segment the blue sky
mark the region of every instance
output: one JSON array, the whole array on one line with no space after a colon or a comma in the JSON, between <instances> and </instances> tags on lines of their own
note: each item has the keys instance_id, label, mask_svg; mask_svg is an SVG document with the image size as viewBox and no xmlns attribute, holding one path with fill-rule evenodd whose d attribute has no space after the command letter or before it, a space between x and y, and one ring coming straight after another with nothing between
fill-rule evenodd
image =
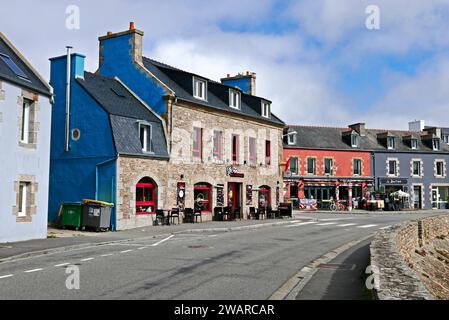
<instances>
[{"instance_id":1,"label":"blue sky","mask_svg":"<svg viewBox=\"0 0 449 320\"><path fill-rule=\"evenodd\" d=\"M0 19L0 31L6 34L46 78L49 74L48 58L62 54L66 45L73 45L76 51L87 55L87 69L94 72L98 64L98 37L109 31L116 32L126 30L130 21L135 21L137 27L145 32L144 45L145 55L216 80L229 73L252 71L257 73L257 94L273 100L273 110L289 123L344 126L362 120L370 127L390 127L406 129L408 120L423 119L429 124L449 126L444 116L449 108L449 0L410 1L400 0L258 0L230 0L226 1L176 0L154 1L100 0L96 1L78 0L18 0L14 2L2 1L2 12L9 12ZM81 22L80 30L69 30L65 27L66 7L73 4L79 6ZM365 26L366 6L376 4L380 11L380 30L368 30Z\"/></svg>"}]
</instances>

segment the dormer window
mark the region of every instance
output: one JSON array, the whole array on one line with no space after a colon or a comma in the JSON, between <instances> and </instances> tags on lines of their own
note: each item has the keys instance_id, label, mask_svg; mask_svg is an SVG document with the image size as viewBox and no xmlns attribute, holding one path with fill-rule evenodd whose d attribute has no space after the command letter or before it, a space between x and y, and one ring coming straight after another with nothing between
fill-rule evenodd
<instances>
[{"instance_id":1,"label":"dormer window","mask_svg":"<svg viewBox=\"0 0 449 320\"><path fill-rule=\"evenodd\" d=\"M262 102L262 117L269 118L271 113L270 109L271 109L270 103L266 102Z\"/></svg>"},{"instance_id":2,"label":"dormer window","mask_svg":"<svg viewBox=\"0 0 449 320\"><path fill-rule=\"evenodd\" d=\"M353 148L357 148L359 145L359 136L357 134L353 133L351 136L351 145Z\"/></svg>"},{"instance_id":3,"label":"dormer window","mask_svg":"<svg viewBox=\"0 0 449 320\"><path fill-rule=\"evenodd\" d=\"M207 82L204 80L197 78L194 77L193 80L193 96L198 99L205 100L207 100Z\"/></svg>"},{"instance_id":4,"label":"dormer window","mask_svg":"<svg viewBox=\"0 0 449 320\"><path fill-rule=\"evenodd\" d=\"M294 133L286 135L288 136L288 145L296 145L297 134L293 134Z\"/></svg>"},{"instance_id":5,"label":"dormer window","mask_svg":"<svg viewBox=\"0 0 449 320\"><path fill-rule=\"evenodd\" d=\"M438 139L433 139L432 142L432 146L434 151L439 151L440 149L440 140Z\"/></svg>"},{"instance_id":6,"label":"dormer window","mask_svg":"<svg viewBox=\"0 0 449 320\"><path fill-rule=\"evenodd\" d=\"M241 101L241 96L239 91L229 89L229 106L236 109L240 109Z\"/></svg>"},{"instance_id":7,"label":"dormer window","mask_svg":"<svg viewBox=\"0 0 449 320\"><path fill-rule=\"evenodd\" d=\"M418 149L418 140L416 139L411 139L411 149L414 150Z\"/></svg>"},{"instance_id":8,"label":"dormer window","mask_svg":"<svg viewBox=\"0 0 449 320\"><path fill-rule=\"evenodd\" d=\"M449 135L444 135L443 134L442 139L444 142L444 143L449 144Z\"/></svg>"},{"instance_id":9,"label":"dormer window","mask_svg":"<svg viewBox=\"0 0 449 320\"><path fill-rule=\"evenodd\" d=\"M152 143L152 127L150 124L140 123L139 125L140 143L141 141L142 151L145 153L151 153L153 152Z\"/></svg>"},{"instance_id":10,"label":"dormer window","mask_svg":"<svg viewBox=\"0 0 449 320\"><path fill-rule=\"evenodd\" d=\"M387 148L391 150L391 149L395 149L395 138L393 137L387 137Z\"/></svg>"}]
</instances>

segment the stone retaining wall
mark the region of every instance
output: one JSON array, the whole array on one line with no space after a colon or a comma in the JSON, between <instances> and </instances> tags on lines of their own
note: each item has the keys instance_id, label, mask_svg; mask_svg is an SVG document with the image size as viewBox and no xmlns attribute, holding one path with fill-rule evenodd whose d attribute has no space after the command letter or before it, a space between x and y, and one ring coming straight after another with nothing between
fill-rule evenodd
<instances>
[{"instance_id":1,"label":"stone retaining wall","mask_svg":"<svg viewBox=\"0 0 449 320\"><path fill-rule=\"evenodd\" d=\"M449 260L449 253L447 249L449 245L449 215L442 215L400 224L388 230L383 230L377 234L371 244L371 263L374 280L374 288L377 298L383 300L399 300L422 299L428 300L449 298L449 280L448 276Z\"/></svg>"}]
</instances>

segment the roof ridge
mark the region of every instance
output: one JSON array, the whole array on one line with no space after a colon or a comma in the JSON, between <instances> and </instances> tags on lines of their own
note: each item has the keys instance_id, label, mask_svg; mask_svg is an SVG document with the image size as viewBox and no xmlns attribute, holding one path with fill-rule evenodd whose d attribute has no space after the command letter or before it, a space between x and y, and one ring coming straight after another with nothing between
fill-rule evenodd
<instances>
[{"instance_id":1,"label":"roof ridge","mask_svg":"<svg viewBox=\"0 0 449 320\"><path fill-rule=\"evenodd\" d=\"M319 128L334 129L338 129L345 130L343 129L350 130L350 128L348 127L339 127L335 126L317 125L287 125L287 127L302 128Z\"/></svg>"}]
</instances>

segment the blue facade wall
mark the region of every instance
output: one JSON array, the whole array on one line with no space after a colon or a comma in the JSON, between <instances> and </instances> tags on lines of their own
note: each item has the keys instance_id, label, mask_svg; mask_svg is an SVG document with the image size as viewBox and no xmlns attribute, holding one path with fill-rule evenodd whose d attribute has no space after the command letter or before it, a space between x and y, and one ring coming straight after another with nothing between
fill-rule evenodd
<instances>
[{"instance_id":1,"label":"blue facade wall","mask_svg":"<svg viewBox=\"0 0 449 320\"><path fill-rule=\"evenodd\" d=\"M75 75L82 76L84 68L84 57L77 55L73 55L72 64L71 99L71 106L70 129L78 128L81 133L79 140L75 141L70 139L69 152L64 151L65 136L66 58L62 57L53 59L51 65L51 82L56 96L52 111L53 118L51 144L50 181L49 222L56 221L59 208L62 202L76 202L86 198L102 200L115 203L114 193L98 192L97 179L102 182L101 190L105 189L104 185L109 181L109 185L113 190L115 181L115 165L116 153L110 126L109 115L96 102L75 80ZM97 165L108 161L113 161L107 166L101 169L97 178ZM107 199L101 199L103 195Z\"/></svg>"},{"instance_id":2,"label":"blue facade wall","mask_svg":"<svg viewBox=\"0 0 449 320\"><path fill-rule=\"evenodd\" d=\"M100 64L99 71L101 75L109 77L118 77L124 83L146 103L151 106L154 111L161 115L166 112L166 105L163 97L166 93L164 87L156 80L152 77L140 66L134 62L133 53L133 34L127 34L120 36L102 40L100 44Z\"/></svg>"},{"instance_id":3,"label":"blue facade wall","mask_svg":"<svg viewBox=\"0 0 449 320\"><path fill-rule=\"evenodd\" d=\"M445 186L449 187L449 178L447 172L444 178L435 177L435 160L445 160L447 165L449 165L449 154L429 153L420 153L416 152L412 153L386 152L374 152L374 158L375 180L376 188L383 188L384 186L380 184L380 179L389 178L387 175L387 158L396 158L399 162L398 179L402 179L407 180L402 189L410 194L412 192L414 186L423 185L423 196L422 201L424 209L431 209L432 207L431 192L432 186ZM411 166L412 159L421 160L423 165L422 167L423 173L422 178L413 177Z\"/></svg>"}]
</instances>

